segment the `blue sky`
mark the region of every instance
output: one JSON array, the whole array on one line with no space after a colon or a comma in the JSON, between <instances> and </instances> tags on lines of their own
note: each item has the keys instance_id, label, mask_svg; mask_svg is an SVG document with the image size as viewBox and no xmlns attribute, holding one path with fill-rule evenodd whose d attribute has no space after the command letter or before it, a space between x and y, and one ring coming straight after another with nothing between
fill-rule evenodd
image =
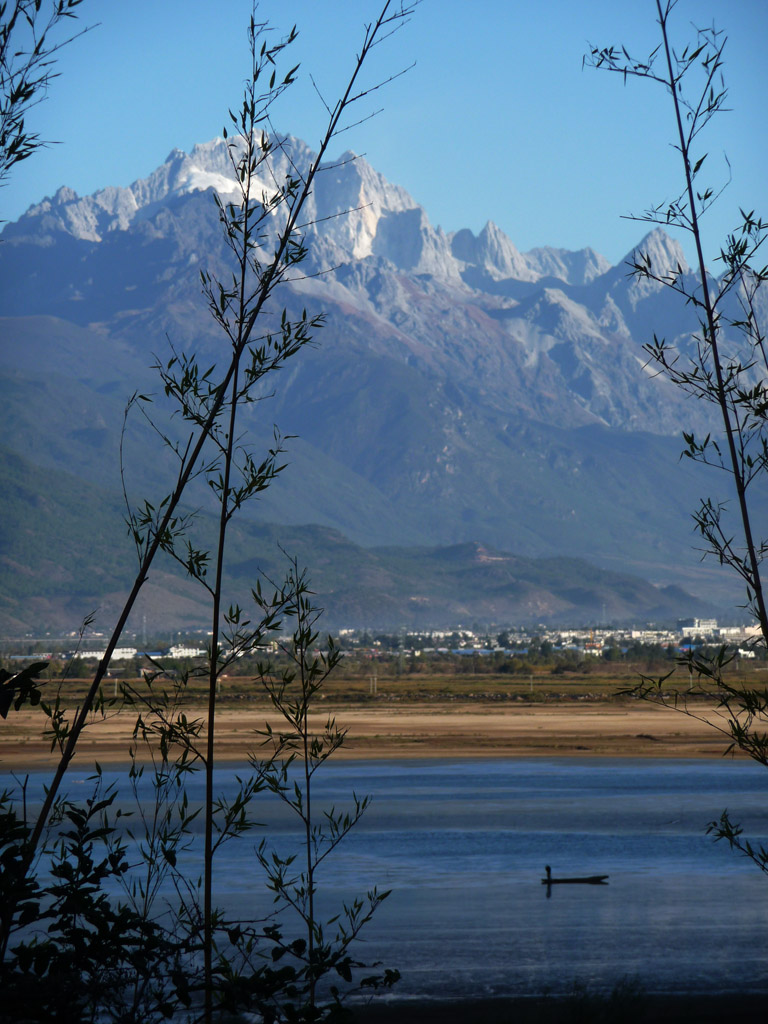
<instances>
[{"instance_id":1,"label":"blue sky","mask_svg":"<svg viewBox=\"0 0 768 1024\"><path fill-rule=\"evenodd\" d=\"M416 61L416 67L376 96L365 111L384 107L376 118L342 136L337 147L362 153L391 181L404 186L446 232L467 226L477 233L488 219L495 221L522 251L541 244L575 249L590 245L615 263L645 234L646 226L620 219L673 196L681 178L671 142L674 127L670 104L660 88L581 68L588 44L624 43L633 54L645 55L658 43L654 0L541 0L536 4L491 0L423 0L410 24L380 49L370 77L390 74ZM63 184L84 195L106 185L125 185L152 172L175 146L186 150L221 133L228 107L237 103L247 65L245 31L251 0L84 0L81 20L99 25L63 51L49 98L33 112L33 126L42 136L60 141L18 168L11 183L0 192L0 217L10 220ZM728 177L723 152L732 164L733 182L705 222L706 255L712 260L726 231L736 226L739 205L768 215L768 151L765 104L768 93L768 4L763 0L680 0L674 17L675 35L683 43L692 37L691 23L716 24L728 34L725 71L732 111L718 118L703 141L713 184ZM302 62L301 78L276 109L276 126L315 145L323 130L323 110L307 79L310 71L329 99L339 94L360 38L362 23L376 14L377 0L262 0L258 13L280 30L297 23L300 33L292 63Z\"/></svg>"}]
</instances>

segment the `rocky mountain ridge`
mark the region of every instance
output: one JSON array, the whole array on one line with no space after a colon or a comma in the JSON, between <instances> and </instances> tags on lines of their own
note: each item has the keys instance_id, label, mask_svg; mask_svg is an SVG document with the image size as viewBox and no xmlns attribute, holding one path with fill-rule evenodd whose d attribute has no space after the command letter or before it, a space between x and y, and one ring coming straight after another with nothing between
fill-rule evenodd
<instances>
[{"instance_id":1,"label":"rocky mountain ridge","mask_svg":"<svg viewBox=\"0 0 768 1024\"><path fill-rule=\"evenodd\" d=\"M389 261L400 270L434 275L453 282L467 275L496 283L510 280L533 283L549 277L573 285L586 285L611 269L610 263L590 248L575 252L543 246L522 254L498 226L490 220L476 237L468 228L448 234L430 224L425 212L401 187L389 183L363 158L348 150L322 170L305 212L311 233L339 249L345 262L375 256ZM110 186L83 198L66 185L34 206L4 231L6 238L42 238L62 231L78 240L100 242L110 232L127 230L131 224L151 217L161 205L191 193L215 190L224 202L237 197L237 185L226 140L219 138L194 146L189 155L176 148L153 173L125 188ZM304 171L313 154L302 141L289 136L276 141L273 160L274 178L280 180L295 167ZM686 264L680 246L658 229L651 232L637 247L653 256L654 266ZM274 181L263 178L255 187L265 197L275 193Z\"/></svg>"},{"instance_id":2,"label":"rocky mountain ridge","mask_svg":"<svg viewBox=\"0 0 768 1024\"><path fill-rule=\"evenodd\" d=\"M477 236L467 230L444 234L404 190L389 183L362 159L346 153L321 172L306 212L309 259L279 297L291 316L306 308L327 318L316 349L307 351L276 378L271 403L257 405L244 423L257 438L270 436L273 422L300 439L290 443L292 466L249 514L262 522L309 523L340 530L357 545L446 545L477 542L526 558L576 556L665 584L718 586L718 573L700 569L691 553L687 512L708 485L693 466L678 463L680 430L707 427L705 411L647 372L641 345L660 329L684 351L693 325L690 310L660 286L635 280L594 252L541 248L523 254L491 221ZM4 228L0 245L0 316L4 341L0 356L9 449L43 469L71 471L89 483L119 491L116 454L125 400L134 389L152 386L148 366L172 344L216 362L221 345L200 297L199 268L226 273L226 254L210 189L230 198L232 181L224 140L213 140L185 154L177 150L154 173L127 188L108 188L83 198L64 188ZM134 447L135 494L162 487L163 457L144 458L148 438L131 425L126 448ZM663 231L653 230L636 247L651 255L656 269L684 265L682 251ZM276 177L311 157L305 144L288 137L274 147Z\"/></svg>"},{"instance_id":3,"label":"rocky mountain ridge","mask_svg":"<svg viewBox=\"0 0 768 1024\"><path fill-rule=\"evenodd\" d=\"M637 321L646 319L644 306L659 299L660 286L627 278L626 266L613 267L590 249L574 253L544 247L523 255L491 221L476 237L466 229L449 236L430 225L425 212L401 188L389 184L362 159L346 152L321 175L307 209L309 257L306 275L294 285L294 292L380 322L389 356L395 349L408 364L433 369L451 363L451 376L470 376L491 392L501 383L506 404L510 379L518 378L528 393L536 394L534 374L549 375L561 417L566 414L574 425L590 422L667 434L678 433L682 423L680 397L658 380L650 386L638 369L644 360L635 336ZM207 258L217 268L224 255L215 227L215 209L203 193L214 187L224 199L231 197L234 184L225 141L219 138L183 154L176 149L154 173L126 189L108 188L82 199L66 188L34 207L2 233L8 249L76 242L83 269L81 280L62 281L44 312L86 322L124 315L141 283L134 283L135 269L123 270L120 250L129 238L146 251L161 237L166 242L151 287L174 275L176 253L168 253L168 242L193 269ZM637 247L652 254L656 269L686 263L679 246L656 228ZM277 150L275 177L306 164L311 154L304 144L288 137ZM23 302L24 281L18 281L19 307L7 311L28 313L39 292L39 281L27 275L32 291ZM98 308L117 283L125 290L105 311ZM685 332L685 314L677 310L674 338ZM551 405L545 402L538 418L551 421ZM101 267L117 263L105 282ZM83 316L72 305L81 301ZM172 209L177 223L167 223ZM635 395L626 393L629 379Z\"/></svg>"}]
</instances>

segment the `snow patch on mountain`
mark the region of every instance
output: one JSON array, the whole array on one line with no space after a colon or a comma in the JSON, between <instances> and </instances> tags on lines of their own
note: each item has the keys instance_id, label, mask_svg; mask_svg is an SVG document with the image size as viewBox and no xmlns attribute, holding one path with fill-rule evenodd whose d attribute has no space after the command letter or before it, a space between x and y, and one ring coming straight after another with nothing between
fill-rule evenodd
<instances>
[{"instance_id":1,"label":"snow patch on mountain","mask_svg":"<svg viewBox=\"0 0 768 1024\"><path fill-rule=\"evenodd\" d=\"M382 217L421 210L410 195L400 186L392 185L363 158L349 151L320 169L316 179L313 193L310 197L306 221L312 223L313 230L329 239L354 260L364 259L372 254Z\"/></svg>"}]
</instances>

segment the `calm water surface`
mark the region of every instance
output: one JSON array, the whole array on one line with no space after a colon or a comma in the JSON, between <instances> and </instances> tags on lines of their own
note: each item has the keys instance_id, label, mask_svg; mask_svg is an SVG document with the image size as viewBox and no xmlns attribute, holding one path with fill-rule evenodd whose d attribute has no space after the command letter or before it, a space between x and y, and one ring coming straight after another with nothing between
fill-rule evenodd
<instances>
[{"instance_id":1,"label":"calm water surface","mask_svg":"<svg viewBox=\"0 0 768 1024\"><path fill-rule=\"evenodd\" d=\"M356 762L329 765L316 776L318 805L344 807L351 791L374 794L374 802L355 831L326 863L318 883L327 909L376 885L394 890L367 930L362 955L402 971L398 997L440 997L571 991L574 980L607 989L626 976L637 979L651 992L768 991L768 879L747 860L703 834L708 822L726 808L753 840L768 842L768 772L756 765L726 761L660 761L613 759L533 759L529 760ZM270 906L252 850L261 835L228 845L220 856L218 888L220 904L241 913L246 905L256 917ZM273 798L259 797L257 816L282 852L293 848L300 839L294 825ZM549 900L540 880L547 862L555 875L610 874L608 886L555 886ZM224 789L239 769L219 773ZM194 780L192 798L202 795L202 779ZM86 777L71 774L72 793Z\"/></svg>"}]
</instances>

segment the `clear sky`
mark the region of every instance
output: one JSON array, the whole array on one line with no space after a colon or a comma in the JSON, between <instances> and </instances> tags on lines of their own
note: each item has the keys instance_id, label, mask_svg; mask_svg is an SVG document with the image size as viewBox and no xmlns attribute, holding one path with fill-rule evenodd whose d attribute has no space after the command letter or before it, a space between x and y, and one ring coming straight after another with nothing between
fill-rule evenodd
<instances>
[{"instance_id":1,"label":"clear sky","mask_svg":"<svg viewBox=\"0 0 768 1024\"><path fill-rule=\"evenodd\" d=\"M416 67L377 95L365 111L383 107L381 115L342 136L337 147L363 153L388 180L404 186L446 232L468 227L477 233L488 219L495 221L522 251L542 244L574 249L589 245L617 263L648 229L620 218L675 196L681 178L671 142L674 128L672 110L661 88L581 67L588 44L624 44L631 53L644 56L658 43L654 0L543 0L533 3L508 0L422 0L410 23L379 50L372 76L390 74L416 61ZM66 184L84 195L108 185L125 185L152 172L175 146L186 150L221 133L228 107L237 104L248 64L245 31L251 0L84 0L81 22L98 26L63 50L49 98L33 112L31 127L58 143L17 168L12 182L0 192L0 217L12 221L33 203ZM693 36L691 25L715 24L728 34L725 73L731 111L717 118L703 142L714 185L727 179L726 154L732 166L733 182L705 223L706 258L712 260L726 231L736 226L739 205L768 216L768 131L766 127L768 8L767 0L680 0L673 22L681 45ZM300 28L293 63L302 62L300 82L282 100L276 114L277 127L315 145L322 133L324 112L307 79L311 71L326 97L334 99L344 82L361 35L361 25L378 11L377 0L261 0L258 14L279 29Z\"/></svg>"}]
</instances>

